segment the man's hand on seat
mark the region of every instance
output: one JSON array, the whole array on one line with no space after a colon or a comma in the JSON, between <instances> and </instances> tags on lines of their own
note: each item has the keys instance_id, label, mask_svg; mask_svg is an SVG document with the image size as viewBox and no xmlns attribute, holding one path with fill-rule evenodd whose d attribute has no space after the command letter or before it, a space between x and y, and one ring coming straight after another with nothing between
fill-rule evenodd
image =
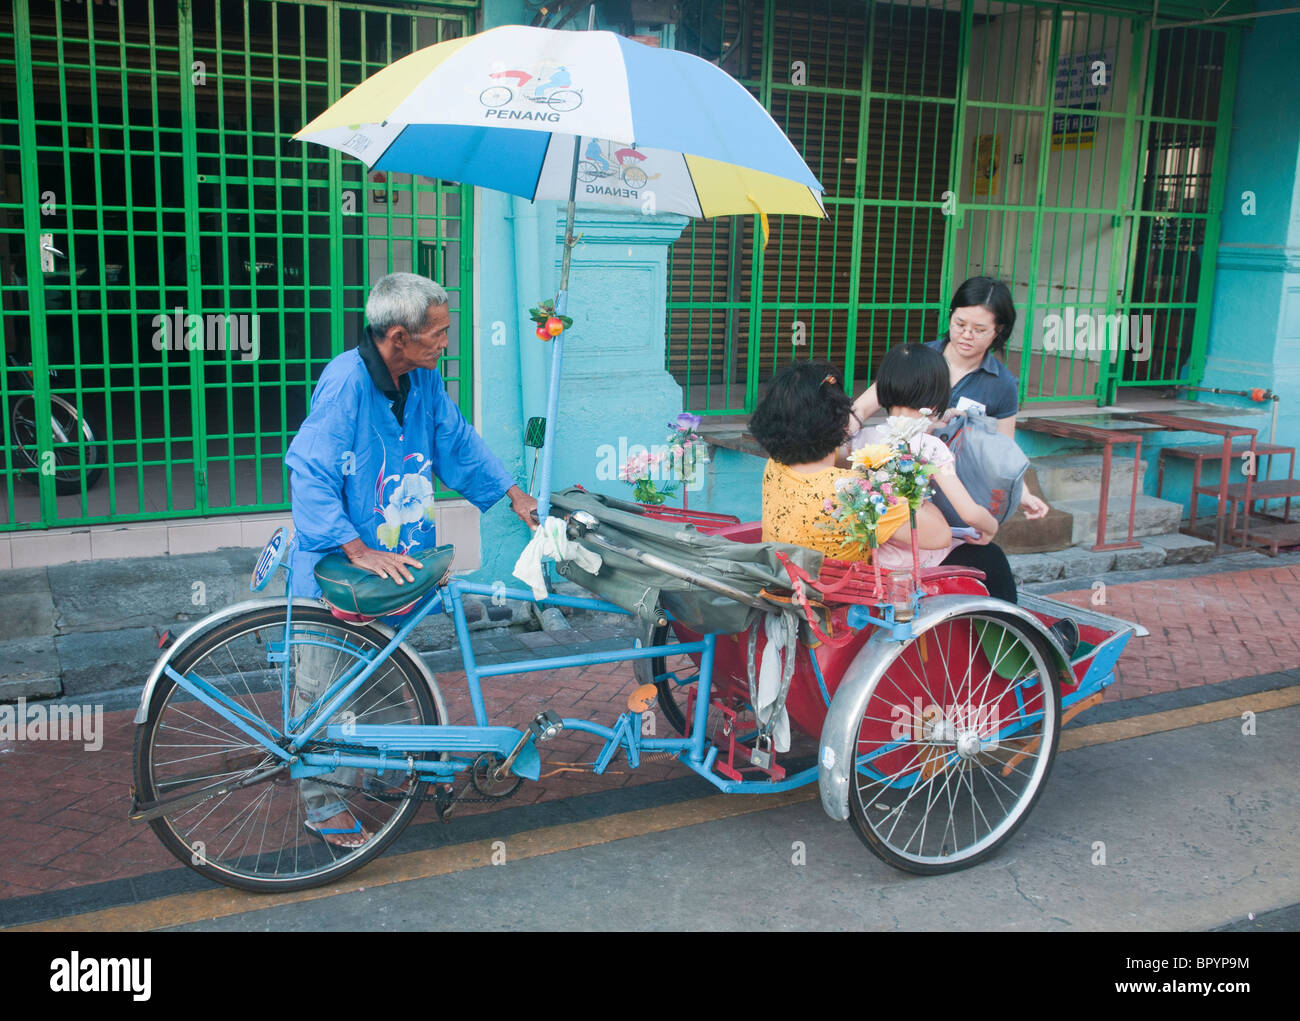
<instances>
[{"instance_id":1,"label":"man's hand on seat","mask_svg":"<svg viewBox=\"0 0 1300 1021\"><path fill-rule=\"evenodd\" d=\"M399 585L415 580L409 568L422 569L420 561L407 555L377 550L366 546L362 539L358 538L340 547L342 551L353 565L369 571L381 577L390 579Z\"/></svg>"},{"instance_id":2,"label":"man's hand on seat","mask_svg":"<svg viewBox=\"0 0 1300 1021\"><path fill-rule=\"evenodd\" d=\"M512 510L531 529L536 527L540 523L537 513L538 500L524 491L516 484L510 488L506 494L510 499Z\"/></svg>"}]
</instances>

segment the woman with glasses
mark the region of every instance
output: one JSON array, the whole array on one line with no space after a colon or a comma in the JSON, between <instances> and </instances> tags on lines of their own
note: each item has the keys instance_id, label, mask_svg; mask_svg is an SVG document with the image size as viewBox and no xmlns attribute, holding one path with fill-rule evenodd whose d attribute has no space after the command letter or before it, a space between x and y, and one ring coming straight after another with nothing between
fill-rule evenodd
<instances>
[{"instance_id":1,"label":"woman with glasses","mask_svg":"<svg viewBox=\"0 0 1300 1021\"><path fill-rule=\"evenodd\" d=\"M963 282L950 301L948 330L942 338L927 343L941 353L949 368L951 389L948 406L960 412L972 407L999 421L999 431L1012 439L1018 410L1018 379L1000 359L1016 321L1016 311L1007 285L990 277L974 277ZM984 571L990 595L1015 603L1016 586L1004 552L994 544L983 545L967 544L954 549L943 562L948 565L967 566ZM852 413L861 423L881 409L874 384L855 400ZM1029 520L1045 517L1049 510L1047 503L1024 488L1020 506Z\"/></svg>"},{"instance_id":2,"label":"woman with glasses","mask_svg":"<svg viewBox=\"0 0 1300 1021\"><path fill-rule=\"evenodd\" d=\"M972 406L998 421L1000 432L1013 439L1018 408L1018 380L1001 359L1016 321L1016 313L1009 289L1003 282L987 277L975 277L967 280L956 290L951 301L947 334L927 345L940 351L949 367L951 391L949 407L961 412ZM853 413L862 423L881 409L874 384L854 401ZM1021 506L1029 520L1045 517L1050 507L1046 502L1030 493L1027 487L1023 490Z\"/></svg>"}]
</instances>

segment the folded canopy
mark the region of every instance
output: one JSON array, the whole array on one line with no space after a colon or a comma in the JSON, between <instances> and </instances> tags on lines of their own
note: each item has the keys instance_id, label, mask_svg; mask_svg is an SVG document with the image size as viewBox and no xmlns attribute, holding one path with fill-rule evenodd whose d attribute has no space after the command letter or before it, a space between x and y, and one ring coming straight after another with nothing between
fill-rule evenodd
<instances>
[{"instance_id":1,"label":"folded canopy","mask_svg":"<svg viewBox=\"0 0 1300 1021\"><path fill-rule=\"evenodd\" d=\"M821 570L823 554L803 547L774 542L742 543L700 533L694 525L661 520L648 516L639 505L575 489L553 493L551 506L566 514L585 510L600 523L591 531L611 544L664 560L698 579L717 582L761 603L763 588L788 589L791 581L775 555L780 552L815 577ZM568 560L557 564L558 573L645 620L656 620L659 606L696 632L738 633L747 629L756 607L706 588L703 584L656 569L634 558L610 550L588 536L577 541L601 556L604 563L597 574L590 574ZM769 603L770 610L790 612L789 604Z\"/></svg>"}]
</instances>

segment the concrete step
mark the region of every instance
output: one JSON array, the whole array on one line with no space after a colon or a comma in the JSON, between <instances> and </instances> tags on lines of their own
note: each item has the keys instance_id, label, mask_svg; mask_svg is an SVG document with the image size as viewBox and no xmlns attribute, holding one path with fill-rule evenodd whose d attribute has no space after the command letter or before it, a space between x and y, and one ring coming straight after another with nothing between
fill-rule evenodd
<instances>
[{"instance_id":1,"label":"concrete step","mask_svg":"<svg viewBox=\"0 0 1300 1021\"><path fill-rule=\"evenodd\" d=\"M1095 503L1099 495L1103 471L1103 457L1099 454L1064 454L1033 458L1031 463L1037 474L1045 499L1052 504L1091 497ZM1131 496L1134 464L1131 454L1126 455L1121 451L1117 451L1112 460L1110 476L1110 492L1112 499L1121 494ZM1148 462L1144 458L1138 466L1138 492L1142 492L1143 483Z\"/></svg>"},{"instance_id":2,"label":"concrete step","mask_svg":"<svg viewBox=\"0 0 1300 1021\"><path fill-rule=\"evenodd\" d=\"M1183 513L1182 504L1138 494L1134 515L1133 538L1177 532ZM1096 542L1099 493L1095 492L1084 498L1058 501L1053 505L1073 515L1072 541L1076 544L1086 543L1091 544ZM1128 496L1121 497L1112 489L1107 511L1106 542L1122 542L1128 537L1129 501Z\"/></svg>"},{"instance_id":3,"label":"concrete step","mask_svg":"<svg viewBox=\"0 0 1300 1021\"><path fill-rule=\"evenodd\" d=\"M1214 555L1214 543L1177 532L1170 533L1143 537L1138 548L1094 553L1090 548L1095 539L1095 534L1085 543L1065 549L1033 555L1009 555L1008 560L1018 585L1072 578L1093 578L1112 571L1121 572L1142 570L1177 564L1206 562Z\"/></svg>"},{"instance_id":4,"label":"concrete step","mask_svg":"<svg viewBox=\"0 0 1300 1021\"><path fill-rule=\"evenodd\" d=\"M1147 537L1142 540L1145 545L1160 546L1165 552L1165 563L1170 565L1185 563L1204 563L1215 555L1215 545L1212 541L1179 532Z\"/></svg>"}]
</instances>

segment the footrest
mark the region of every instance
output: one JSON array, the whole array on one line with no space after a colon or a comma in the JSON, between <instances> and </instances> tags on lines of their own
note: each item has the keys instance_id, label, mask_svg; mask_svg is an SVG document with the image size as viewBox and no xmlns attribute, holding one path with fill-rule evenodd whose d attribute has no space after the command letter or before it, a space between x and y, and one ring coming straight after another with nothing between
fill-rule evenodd
<instances>
[{"instance_id":1,"label":"footrest","mask_svg":"<svg viewBox=\"0 0 1300 1021\"><path fill-rule=\"evenodd\" d=\"M397 756L421 751L457 753L492 752L505 759L525 735L516 728L502 726L488 727L439 725L430 726L404 725L400 727L388 725L331 724L325 728L325 736L328 740L368 746L391 751ZM540 759L534 745L528 744L516 759L512 772L527 779L538 780L540 773Z\"/></svg>"}]
</instances>

